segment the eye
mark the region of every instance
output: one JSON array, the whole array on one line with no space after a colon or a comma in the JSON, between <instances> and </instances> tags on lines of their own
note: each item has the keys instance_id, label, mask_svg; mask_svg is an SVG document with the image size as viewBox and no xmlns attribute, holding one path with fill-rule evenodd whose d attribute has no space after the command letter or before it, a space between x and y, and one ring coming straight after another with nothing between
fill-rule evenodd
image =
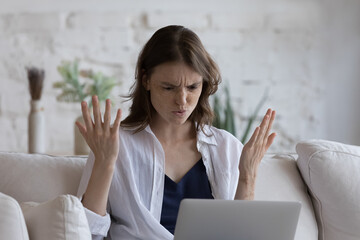
<instances>
[{"instance_id":1,"label":"eye","mask_svg":"<svg viewBox=\"0 0 360 240\"><path fill-rule=\"evenodd\" d=\"M198 88L199 84L194 84L189 86L188 87L189 90L194 90Z\"/></svg>"},{"instance_id":2,"label":"eye","mask_svg":"<svg viewBox=\"0 0 360 240\"><path fill-rule=\"evenodd\" d=\"M164 90L169 91L173 90L175 88L171 87L163 87Z\"/></svg>"}]
</instances>

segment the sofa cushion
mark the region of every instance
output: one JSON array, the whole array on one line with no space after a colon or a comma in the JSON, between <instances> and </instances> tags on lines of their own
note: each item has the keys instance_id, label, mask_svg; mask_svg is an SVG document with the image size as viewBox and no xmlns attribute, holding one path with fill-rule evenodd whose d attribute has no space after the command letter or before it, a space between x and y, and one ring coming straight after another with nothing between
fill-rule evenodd
<instances>
[{"instance_id":1,"label":"sofa cushion","mask_svg":"<svg viewBox=\"0 0 360 240\"><path fill-rule=\"evenodd\" d=\"M61 195L54 199L43 203L27 202L20 204L24 215L30 238L30 239L43 240L47 240L52 239L52 240L75 239L80 240L91 239L91 235L85 213L82 204L77 197L70 195Z\"/></svg>"},{"instance_id":2,"label":"sofa cushion","mask_svg":"<svg viewBox=\"0 0 360 240\"><path fill-rule=\"evenodd\" d=\"M29 238L23 215L20 207L17 201L13 198L0 192L0 239L11 239L24 240L28 240Z\"/></svg>"},{"instance_id":3,"label":"sofa cushion","mask_svg":"<svg viewBox=\"0 0 360 240\"><path fill-rule=\"evenodd\" d=\"M360 239L360 147L330 141L320 140L309 140L297 144L296 149L299 157L297 162L303 177L307 184L310 190L315 208L315 212L318 220L320 236L319 240L351 240Z\"/></svg>"},{"instance_id":4,"label":"sofa cushion","mask_svg":"<svg viewBox=\"0 0 360 240\"><path fill-rule=\"evenodd\" d=\"M15 198L19 202L31 201L42 202L52 199L62 194L71 194L76 195L82 172L86 162L86 157L76 157L52 156L40 154L10 153L12 152L0 152L0 191Z\"/></svg>"},{"instance_id":5,"label":"sofa cushion","mask_svg":"<svg viewBox=\"0 0 360 240\"><path fill-rule=\"evenodd\" d=\"M259 167L255 191L255 199L258 200L287 201L300 201L302 206L301 209L297 229L294 240L318 240L318 231L316 222L310 197L307 192L306 186L301 177L296 165L295 156L287 154L280 155L266 154Z\"/></svg>"}]
</instances>

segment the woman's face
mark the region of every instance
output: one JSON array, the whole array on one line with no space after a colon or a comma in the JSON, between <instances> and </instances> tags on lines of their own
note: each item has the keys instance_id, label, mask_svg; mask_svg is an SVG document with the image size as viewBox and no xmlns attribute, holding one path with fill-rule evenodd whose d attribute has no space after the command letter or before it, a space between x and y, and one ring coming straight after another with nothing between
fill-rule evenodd
<instances>
[{"instance_id":1,"label":"woman's face","mask_svg":"<svg viewBox=\"0 0 360 240\"><path fill-rule=\"evenodd\" d=\"M203 80L202 76L184 63L182 62L168 62L155 67L149 79L145 76L143 80L143 84L146 90L150 91L150 96L152 105L156 111L156 114L153 119L155 121L160 121L160 123L171 124L181 124L185 123L197 105L202 89Z\"/></svg>"}]
</instances>

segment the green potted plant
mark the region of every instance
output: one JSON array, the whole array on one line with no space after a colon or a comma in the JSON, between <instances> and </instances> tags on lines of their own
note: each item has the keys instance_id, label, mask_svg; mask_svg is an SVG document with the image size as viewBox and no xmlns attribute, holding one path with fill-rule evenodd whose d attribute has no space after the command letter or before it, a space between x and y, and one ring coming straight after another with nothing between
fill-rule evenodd
<instances>
[{"instance_id":1,"label":"green potted plant","mask_svg":"<svg viewBox=\"0 0 360 240\"><path fill-rule=\"evenodd\" d=\"M92 106L91 99L92 95L97 95L100 103L111 97L112 99L111 92L115 86L121 84L112 76L107 76L100 72L95 72L91 69L83 70L79 70L79 60L72 61L64 61L58 66L57 70L62 77L62 81L58 81L53 84L53 87L61 90L61 93L57 96L57 100L63 102L78 102L87 101L90 108ZM87 145L76 126L75 128L74 154L79 155L88 154L89 150ZM82 116L80 116L75 120L82 122Z\"/></svg>"},{"instance_id":2,"label":"green potted plant","mask_svg":"<svg viewBox=\"0 0 360 240\"><path fill-rule=\"evenodd\" d=\"M213 109L215 114L213 125L218 128L226 130L236 136L235 118L233 108L231 103L229 90L227 85L226 84L224 89L225 95L225 106L221 103L219 95L215 95L214 98L214 105Z\"/></svg>"},{"instance_id":3,"label":"green potted plant","mask_svg":"<svg viewBox=\"0 0 360 240\"><path fill-rule=\"evenodd\" d=\"M231 102L229 88L226 84L224 89L225 95L225 104L222 104L220 98L218 94L214 95L213 108L215 115L214 121L213 122L213 126L222 129L226 130L232 134L236 137L235 116L233 108ZM249 136L250 130L259 113L260 110L266 101L268 97L268 89L266 89L263 96L258 103L254 111L249 118L244 132L240 140L244 145L247 140Z\"/></svg>"},{"instance_id":4,"label":"green potted plant","mask_svg":"<svg viewBox=\"0 0 360 240\"><path fill-rule=\"evenodd\" d=\"M98 96L100 102L104 102L107 98L111 98L111 92L114 87L119 84L113 76L107 76L100 72L93 72L93 70L79 70L79 61L75 60L74 62L64 61L57 69L62 77L62 81L58 81L54 83L53 87L63 90L57 97L57 101L70 102L76 102L87 101L90 106L91 104L91 96L96 95Z\"/></svg>"}]
</instances>

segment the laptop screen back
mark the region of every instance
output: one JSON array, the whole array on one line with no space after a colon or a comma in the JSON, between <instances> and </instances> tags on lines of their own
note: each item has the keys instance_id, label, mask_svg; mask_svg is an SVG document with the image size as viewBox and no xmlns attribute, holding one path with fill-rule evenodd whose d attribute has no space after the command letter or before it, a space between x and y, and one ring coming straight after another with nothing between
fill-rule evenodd
<instances>
[{"instance_id":1,"label":"laptop screen back","mask_svg":"<svg viewBox=\"0 0 360 240\"><path fill-rule=\"evenodd\" d=\"M290 240L294 239L301 206L300 202L283 202L261 201L226 200L185 199L181 202L175 230L174 240L232 240L236 239L245 240Z\"/></svg>"}]
</instances>

